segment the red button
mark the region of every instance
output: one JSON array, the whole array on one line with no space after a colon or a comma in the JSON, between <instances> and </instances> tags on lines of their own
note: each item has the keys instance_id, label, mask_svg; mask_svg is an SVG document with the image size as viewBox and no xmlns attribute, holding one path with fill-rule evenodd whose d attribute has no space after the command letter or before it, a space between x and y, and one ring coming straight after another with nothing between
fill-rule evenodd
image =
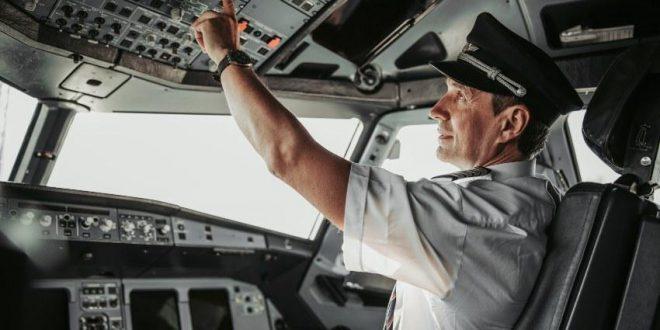
<instances>
[{"instance_id":1,"label":"red button","mask_svg":"<svg viewBox=\"0 0 660 330\"><path fill-rule=\"evenodd\" d=\"M239 32L243 32L244 30L248 28L249 24L249 22L245 20L243 20L239 22L238 27Z\"/></svg>"},{"instance_id":2,"label":"red button","mask_svg":"<svg viewBox=\"0 0 660 330\"><path fill-rule=\"evenodd\" d=\"M281 42L281 38L279 37L274 37L267 43L268 47L272 49L272 48L276 48L280 43Z\"/></svg>"}]
</instances>

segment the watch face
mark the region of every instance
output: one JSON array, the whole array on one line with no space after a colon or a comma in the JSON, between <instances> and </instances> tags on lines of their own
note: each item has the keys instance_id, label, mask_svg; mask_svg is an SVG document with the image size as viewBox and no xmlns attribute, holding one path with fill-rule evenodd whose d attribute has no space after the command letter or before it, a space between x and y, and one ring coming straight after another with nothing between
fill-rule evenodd
<instances>
[{"instance_id":1,"label":"watch face","mask_svg":"<svg viewBox=\"0 0 660 330\"><path fill-rule=\"evenodd\" d=\"M237 64L243 65L247 65L252 64L252 61L250 57L245 53L241 51L234 51L229 54L230 56L230 61Z\"/></svg>"}]
</instances>

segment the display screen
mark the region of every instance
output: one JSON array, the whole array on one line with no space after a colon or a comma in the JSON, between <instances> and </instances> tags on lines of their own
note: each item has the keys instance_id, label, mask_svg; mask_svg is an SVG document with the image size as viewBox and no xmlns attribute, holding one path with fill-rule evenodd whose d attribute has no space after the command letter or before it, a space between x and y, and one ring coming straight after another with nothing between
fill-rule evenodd
<instances>
[{"instance_id":1,"label":"display screen","mask_svg":"<svg viewBox=\"0 0 660 330\"><path fill-rule=\"evenodd\" d=\"M189 295L189 303L193 327L194 330L233 330L229 298L227 290L222 289L204 290L199 289L197 290L190 290Z\"/></svg>"},{"instance_id":2,"label":"display screen","mask_svg":"<svg viewBox=\"0 0 660 330\"><path fill-rule=\"evenodd\" d=\"M25 323L23 329L28 330L40 330L44 329L59 330L69 330L69 311L68 309L69 297L67 289L35 289L29 291L26 300L26 317L23 318Z\"/></svg>"},{"instance_id":3,"label":"display screen","mask_svg":"<svg viewBox=\"0 0 660 330\"><path fill-rule=\"evenodd\" d=\"M140 291L136 290L131 292L130 297L130 306L133 330L151 330L155 329L164 330L179 330L180 326L178 309L177 296L175 291Z\"/></svg>"}]
</instances>

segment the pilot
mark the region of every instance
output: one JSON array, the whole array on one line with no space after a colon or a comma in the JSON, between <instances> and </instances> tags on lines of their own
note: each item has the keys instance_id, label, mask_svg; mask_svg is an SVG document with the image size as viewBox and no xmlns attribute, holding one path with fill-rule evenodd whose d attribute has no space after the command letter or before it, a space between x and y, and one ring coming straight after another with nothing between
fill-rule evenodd
<instances>
[{"instance_id":1,"label":"pilot","mask_svg":"<svg viewBox=\"0 0 660 330\"><path fill-rule=\"evenodd\" d=\"M246 56L240 51L236 18L231 0L223 0L223 12L206 11L192 26L199 44L219 66L218 73L231 113L247 139L264 160L271 172L302 195L343 232L343 254L346 268L352 271L377 273L397 280L385 318L384 329L501 329L514 327L530 295L544 258L546 239L544 232L557 208L558 195L548 180L536 175L534 157L543 147L550 126L559 115L583 107L580 98L552 60L532 44L510 31L488 13L480 14L457 61L431 63L447 77L447 91L429 112L437 122L437 159L456 165L465 171L409 183L400 176L379 168L351 163L325 149L313 139L301 124L267 89L247 64Z\"/></svg>"}]
</instances>

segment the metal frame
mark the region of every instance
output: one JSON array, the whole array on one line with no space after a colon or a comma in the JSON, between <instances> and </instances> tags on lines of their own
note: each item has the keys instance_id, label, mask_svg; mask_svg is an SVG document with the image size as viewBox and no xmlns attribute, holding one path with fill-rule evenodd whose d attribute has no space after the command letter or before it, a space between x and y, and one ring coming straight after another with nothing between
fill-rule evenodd
<instances>
[{"instance_id":1,"label":"metal frame","mask_svg":"<svg viewBox=\"0 0 660 330\"><path fill-rule=\"evenodd\" d=\"M45 185L48 180L54 166L70 125L77 111L85 111L86 109L74 103L41 101L36 109L11 172L9 181L38 185Z\"/></svg>"}]
</instances>

